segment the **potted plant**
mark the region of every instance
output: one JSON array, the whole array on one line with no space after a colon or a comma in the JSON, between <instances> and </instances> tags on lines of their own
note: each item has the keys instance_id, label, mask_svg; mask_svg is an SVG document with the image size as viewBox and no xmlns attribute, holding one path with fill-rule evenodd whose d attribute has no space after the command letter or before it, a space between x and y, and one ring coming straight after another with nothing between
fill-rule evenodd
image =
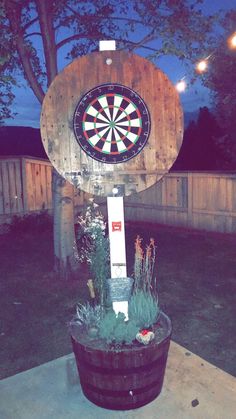
<instances>
[{"instance_id":1,"label":"potted plant","mask_svg":"<svg viewBox=\"0 0 236 419\"><path fill-rule=\"evenodd\" d=\"M97 204L91 198L89 203L83 214L79 216L79 228L77 238L78 248L81 262L85 261L88 265L90 274L93 279L88 279L88 286L90 291L90 295L94 304L95 302L100 305L103 310L106 301L107 302L105 278L110 277L109 254L109 242L106 236L106 224L103 216L99 210Z\"/></svg>"},{"instance_id":2,"label":"potted plant","mask_svg":"<svg viewBox=\"0 0 236 419\"><path fill-rule=\"evenodd\" d=\"M92 202L87 213L87 218L90 217L90 226L88 227L85 215L82 222L83 234L80 233L85 245L84 255L88 262L93 279L88 282L92 302L77 306L76 314L70 323L70 330L73 349L75 356L82 389L85 395L89 400L102 407L110 409L123 410L133 409L145 405L157 397L161 391L165 370L171 334L171 321L159 308L157 296L156 278L154 270L156 250L153 238L144 251L142 245L142 239L138 236L135 242L135 251L133 281L133 285L128 307L128 321L123 313L116 315L112 308L107 281L107 270L103 265L108 263L108 258L104 259L102 265L100 260L102 252L101 247L108 249L105 234L104 221ZM95 210L91 219L92 210Z\"/></svg>"}]
</instances>

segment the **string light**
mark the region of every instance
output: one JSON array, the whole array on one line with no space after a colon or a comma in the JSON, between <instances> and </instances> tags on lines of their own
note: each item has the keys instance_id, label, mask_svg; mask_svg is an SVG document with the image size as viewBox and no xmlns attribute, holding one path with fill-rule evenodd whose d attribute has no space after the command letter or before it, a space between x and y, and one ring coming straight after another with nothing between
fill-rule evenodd
<instances>
[{"instance_id":1,"label":"string light","mask_svg":"<svg viewBox=\"0 0 236 419\"><path fill-rule=\"evenodd\" d=\"M236 49L236 31L228 40L228 45L230 49Z\"/></svg>"},{"instance_id":2,"label":"string light","mask_svg":"<svg viewBox=\"0 0 236 419\"><path fill-rule=\"evenodd\" d=\"M200 60L196 65L195 68L198 73L203 73L207 71L208 67L208 61L214 54L215 53L211 53L209 56L204 59ZM187 86L186 81L185 83L184 78L187 76L184 76L180 81L179 80L175 86L177 90L179 93L183 93L186 90ZM227 39L228 47L231 49L236 49L236 32L235 32Z\"/></svg>"},{"instance_id":3,"label":"string light","mask_svg":"<svg viewBox=\"0 0 236 419\"><path fill-rule=\"evenodd\" d=\"M212 57L213 53L212 53L204 59L200 61L196 64L196 68L195 66L197 72L200 73L205 73L203 72L207 71L208 67L208 60Z\"/></svg>"},{"instance_id":4,"label":"string light","mask_svg":"<svg viewBox=\"0 0 236 419\"><path fill-rule=\"evenodd\" d=\"M196 70L198 73L202 73L206 71L208 66L207 60L205 59L206 60L202 60L196 64Z\"/></svg>"},{"instance_id":5,"label":"string light","mask_svg":"<svg viewBox=\"0 0 236 419\"><path fill-rule=\"evenodd\" d=\"M183 93L186 89L187 86L185 81L183 79L181 80L176 84L176 88L179 93Z\"/></svg>"}]
</instances>

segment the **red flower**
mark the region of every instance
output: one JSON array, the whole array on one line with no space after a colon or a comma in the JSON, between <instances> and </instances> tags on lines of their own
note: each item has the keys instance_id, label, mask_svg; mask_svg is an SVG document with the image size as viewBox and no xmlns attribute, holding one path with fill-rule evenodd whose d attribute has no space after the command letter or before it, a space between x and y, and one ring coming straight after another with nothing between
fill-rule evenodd
<instances>
[{"instance_id":1,"label":"red flower","mask_svg":"<svg viewBox=\"0 0 236 419\"><path fill-rule=\"evenodd\" d=\"M149 330L144 329L139 333L143 336L144 336L148 334L149 332Z\"/></svg>"}]
</instances>

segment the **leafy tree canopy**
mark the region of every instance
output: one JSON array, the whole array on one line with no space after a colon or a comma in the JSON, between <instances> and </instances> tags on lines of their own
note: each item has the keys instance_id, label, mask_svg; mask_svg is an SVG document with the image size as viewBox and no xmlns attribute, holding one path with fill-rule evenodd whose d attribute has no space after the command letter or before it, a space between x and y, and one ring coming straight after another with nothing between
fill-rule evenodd
<instances>
[{"instance_id":1,"label":"leafy tree canopy","mask_svg":"<svg viewBox=\"0 0 236 419\"><path fill-rule=\"evenodd\" d=\"M46 89L61 67L66 64L66 59L70 60L98 49L98 39L116 39L118 49L128 49L132 51L136 51L142 48L142 53L150 58L155 60L164 55L173 55L184 61L199 59L203 51L208 52L213 41L212 36L212 29L216 21L216 16L204 16L201 10L202 0L132 0L128 2L123 0L86 0L82 1L72 0L0 0L0 24L1 38L0 83L4 83L5 93L1 95L0 103L2 119L9 115L9 105L12 99L11 87L17 77L17 71L23 72L25 78L41 104Z\"/></svg>"},{"instance_id":2,"label":"leafy tree canopy","mask_svg":"<svg viewBox=\"0 0 236 419\"><path fill-rule=\"evenodd\" d=\"M14 60L12 56L13 44L12 34L10 33L9 28L6 23L6 18L5 11L0 2L0 125L4 119L8 118L12 115L10 110L10 106L14 98L14 94L12 92L12 88L16 83L14 77L12 76L12 72L15 65Z\"/></svg>"},{"instance_id":3,"label":"leafy tree canopy","mask_svg":"<svg viewBox=\"0 0 236 419\"><path fill-rule=\"evenodd\" d=\"M211 89L212 93L212 103L215 109L215 113L223 130L223 135L221 139L221 147L227 160L231 161L231 165L235 167L236 159L236 116L235 118L236 103L236 50L231 48L229 43L226 42L235 31L236 25L236 11L234 10L226 14L222 22L223 32L215 46L214 52L212 58L212 63L205 77L205 85Z\"/></svg>"},{"instance_id":4,"label":"leafy tree canopy","mask_svg":"<svg viewBox=\"0 0 236 419\"><path fill-rule=\"evenodd\" d=\"M224 113L223 109L226 109L231 103L235 110L236 100L236 80L235 76L236 72L236 50L230 47L230 42L225 41L235 32L236 24L236 11L231 11L226 14L222 22L223 32L220 37L216 39L217 43L213 47L212 64L206 74L205 83L212 91L212 97L220 116L224 119Z\"/></svg>"},{"instance_id":5,"label":"leafy tree canopy","mask_svg":"<svg viewBox=\"0 0 236 419\"><path fill-rule=\"evenodd\" d=\"M213 114L207 107L204 107L199 110L197 121L191 121L185 131L182 147L173 168L175 170L223 170L230 169L230 160L226 158L221 142L223 132L217 120Z\"/></svg>"}]
</instances>

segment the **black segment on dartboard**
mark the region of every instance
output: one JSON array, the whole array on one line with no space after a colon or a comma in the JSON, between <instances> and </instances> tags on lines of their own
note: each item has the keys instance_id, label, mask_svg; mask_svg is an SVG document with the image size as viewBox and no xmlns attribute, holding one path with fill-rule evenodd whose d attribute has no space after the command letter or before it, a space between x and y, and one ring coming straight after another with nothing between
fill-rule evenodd
<instances>
[{"instance_id":1,"label":"black segment on dartboard","mask_svg":"<svg viewBox=\"0 0 236 419\"><path fill-rule=\"evenodd\" d=\"M150 132L151 125L149 111L143 99L133 90L123 85L110 83L98 86L86 93L81 99L76 107L73 120L74 133L77 141L84 152L94 159L102 162L114 164L127 161L136 156L143 148L147 142Z\"/></svg>"}]
</instances>

